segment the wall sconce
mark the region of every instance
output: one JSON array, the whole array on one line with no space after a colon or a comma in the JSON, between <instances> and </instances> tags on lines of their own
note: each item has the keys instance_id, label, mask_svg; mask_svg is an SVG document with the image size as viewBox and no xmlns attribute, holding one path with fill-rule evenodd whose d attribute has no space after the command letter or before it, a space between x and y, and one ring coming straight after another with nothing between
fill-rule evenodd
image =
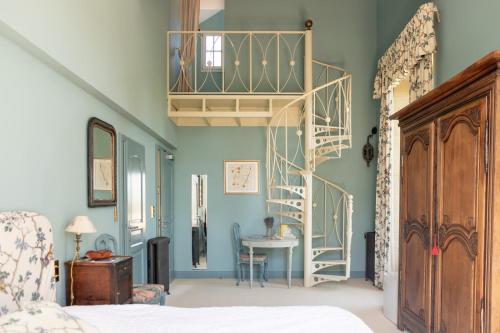
<instances>
[{"instance_id":1,"label":"wall sconce","mask_svg":"<svg viewBox=\"0 0 500 333\"><path fill-rule=\"evenodd\" d=\"M371 134L367 136L367 140L365 145L363 147L363 158L366 162L367 163L367 167L369 167L371 161L373 160L374 156L374 148L372 144L370 143L370 139L375 135L377 134L377 127L373 127L371 131Z\"/></svg>"}]
</instances>

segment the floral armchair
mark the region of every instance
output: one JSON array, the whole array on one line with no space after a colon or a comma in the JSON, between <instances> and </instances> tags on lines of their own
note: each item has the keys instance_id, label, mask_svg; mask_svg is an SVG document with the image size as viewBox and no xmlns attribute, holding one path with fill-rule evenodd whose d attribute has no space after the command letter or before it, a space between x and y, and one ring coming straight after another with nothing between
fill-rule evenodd
<instances>
[{"instance_id":1,"label":"floral armchair","mask_svg":"<svg viewBox=\"0 0 500 333\"><path fill-rule=\"evenodd\" d=\"M0 212L0 316L12 311L21 310L24 304L34 301L55 301L55 285L52 228L48 220L42 215L31 212Z\"/></svg>"}]
</instances>

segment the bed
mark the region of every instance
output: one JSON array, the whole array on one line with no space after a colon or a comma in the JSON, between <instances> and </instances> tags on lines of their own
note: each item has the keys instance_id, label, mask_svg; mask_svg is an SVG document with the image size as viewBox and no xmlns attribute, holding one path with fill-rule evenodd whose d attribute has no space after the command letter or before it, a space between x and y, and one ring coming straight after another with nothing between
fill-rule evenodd
<instances>
[{"instance_id":1,"label":"bed","mask_svg":"<svg viewBox=\"0 0 500 333\"><path fill-rule=\"evenodd\" d=\"M299 332L334 332L367 333L372 332L364 322L353 314L345 310L329 306L252 307L181 308L165 306L135 304L129 305L109 305L61 307L55 303L55 290L52 228L47 219L39 214L27 212L0 212L0 332L33 332L31 331L100 333L115 332L123 333L134 332L173 332L178 333L221 332L284 332L288 333Z\"/></svg>"}]
</instances>

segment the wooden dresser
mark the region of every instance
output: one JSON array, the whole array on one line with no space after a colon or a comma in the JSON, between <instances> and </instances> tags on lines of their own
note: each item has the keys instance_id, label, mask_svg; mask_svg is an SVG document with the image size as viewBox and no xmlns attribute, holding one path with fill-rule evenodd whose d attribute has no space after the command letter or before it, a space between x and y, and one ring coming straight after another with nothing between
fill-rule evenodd
<instances>
[{"instance_id":1,"label":"wooden dresser","mask_svg":"<svg viewBox=\"0 0 500 333\"><path fill-rule=\"evenodd\" d=\"M130 303L132 299L132 257L122 256L116 256L109 260L91 261L75 261L73 265L73 290L74 296L73 305L121 304ZM71 305L71 261L65 262L66 276L66 299L67 305Z\"/></svg>"},{"instance_id":2,"label":"wooden dresser","mask_svg":"<svg viewBox=\"0 0 500 333\"><path fill-rule=\"evenodd\" d=\"M394 115L401 127L400 269L398 327L412 332L461 333L500 332L500 50L488 55L448 81Z\"/></svg>"}]
</instances>

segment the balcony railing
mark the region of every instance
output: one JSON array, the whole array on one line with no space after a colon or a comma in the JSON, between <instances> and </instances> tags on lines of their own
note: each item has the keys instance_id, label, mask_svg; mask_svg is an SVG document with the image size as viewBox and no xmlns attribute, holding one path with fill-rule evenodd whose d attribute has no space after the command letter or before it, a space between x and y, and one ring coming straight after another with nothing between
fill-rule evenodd
<instances>
[{"instance_id":1,"label":"balcony railing","mask_svg":"<svg viewBox=\"0 0 500 333\"><path fill-rule=\"evenodd\" d=\"M167 35L169 52L167 81L168 85L168 94L302 94L304 90L304 31L169 31ZM205 36L220 36L222 43L222 57L221 66L216 68L210 63L204 62L203 49Z\"/></svg>"}]
</instances>

